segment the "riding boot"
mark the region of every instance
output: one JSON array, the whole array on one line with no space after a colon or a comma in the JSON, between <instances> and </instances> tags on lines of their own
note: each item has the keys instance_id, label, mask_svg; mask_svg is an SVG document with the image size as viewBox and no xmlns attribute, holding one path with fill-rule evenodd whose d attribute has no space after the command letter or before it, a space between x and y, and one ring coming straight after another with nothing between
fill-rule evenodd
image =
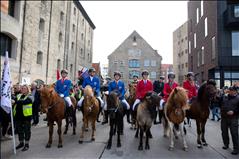
<instances>
[{"instance_id":1,"label":"riding boot","mask_svg":"<svg viewBox=\"0 0 239 159\"><path fill-rule=\"evenodd\" d=\"M159 110L159 124L161 124L163 115L163 110Z\"/></svg>"},{"instance_id":2,"label":"riding boot","mask_svg":"<svg viewBox=\"0 0 239 159\"><path fill-rule=\"evenodd\" d=\"M130 110L126 110L127 120L128 123L130 124L131 123L130 118Z\"/></svg>"},{"instance_id":3,"label":"riding boot","mask_svg":"<svg viewBox=\"0 0 239 159\"><path fill-rule=\"evenodd\" d=\"M108 124L108 111L106 111L108 110L104 111L104 122L103 120L102 125L106 124L107 122Z\"/></svg>"}]
</instances>

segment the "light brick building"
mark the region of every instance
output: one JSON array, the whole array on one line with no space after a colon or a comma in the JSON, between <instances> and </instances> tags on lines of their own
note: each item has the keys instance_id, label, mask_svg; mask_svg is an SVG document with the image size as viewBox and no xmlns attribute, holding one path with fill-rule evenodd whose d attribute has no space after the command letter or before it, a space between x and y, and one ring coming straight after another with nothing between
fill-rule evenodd
<instances>
[{"instance_id":1,"label":"light brick building","mask_svg":"<svg viewBox=\"0 0 239 159\"><path fill-rule=\"evenodd\" d=\"M180 84L182 84L188 71L188 28L188 23L186 22L183 24L173 32L173 64L174 72L176 75L175 81L176 81Z\"/></svg>"},{"instance_id":2,"label":"light brick building","mask_svg":"<svg viewBox=\"0 0 239 159\"><path fill-rule=\"evenodd\" d=\"M108 75L113 79L113 75L114 71L120 71L122 75L122 80L127 84L132 78L134 74L138 74L141 79L141 72L145 69L149 71L149 76L152 81L156 80L160 75L160 71L162 58L163 57L158 54L157 50L154 50L136 31L132 31L134 32L125 40L124 41L115 51L108 56L109 63L108 67L109 71Z\"/></svg>"},{"instance_id":3,"label":"light brick building","mask_svg":"<svg viewBox=\"0 0 239 159\"><path fill-rule=\"evenodd\" d=\"M22 83L24 79L29 82L36 80L41 80L48 84L54 82L56 79L56 75L57 69L67 68L69 72L69 76L71 80L77 80L77 72L83 67L90 67L92 62L93 49L93 31L95 27L93 23L82 6L79 1L15 1L11 0L9 1L1 1L1 33L0 37L1 43L1 57L5 56L5 51L8 50L10 57L10 66L12 79L13 83L19 82ZM1 58L1 66L2 66L4 58Z\"/></svg>"}]
</instances>

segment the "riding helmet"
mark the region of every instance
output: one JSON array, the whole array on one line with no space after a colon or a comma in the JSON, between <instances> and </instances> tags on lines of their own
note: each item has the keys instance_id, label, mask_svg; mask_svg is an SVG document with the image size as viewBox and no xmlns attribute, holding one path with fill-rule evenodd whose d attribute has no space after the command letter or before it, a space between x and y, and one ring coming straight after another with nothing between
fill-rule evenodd
<instances>
[{"instance_id":1,"label":"riding helmet","mask_svg":"<svg viewBox=\"0 0 239 159\"><path fill-rule=\"evenodd\" d=\"M88 72L91 73L92 72L96 72L95 68L91 67Z\"/></svg>"},{"instance_id":2,"label":"riding helmet","mask_svg":"<svg viewBox=\"0 0 239 159\"><path fill-rule=\"evenodd\" d=\"M144 75L149 75L149 72L146 70L145 69L142 73L142 77Z\"/></svg>"},{"instance_id":3,"label":"riding helmet","mask_svg":"<svg viewBox=\"0 0 239 159\"><path fill-rule=\"evenodd\" d=\"M168 78L175 78L175 73L171 72L168 73Z\"/></svg>"},{"instance_id":4,"label":"riding helmet","mask_svg":"<svg viewBox=\"0 0 239 159\"><path fill-rule=\"evenodd\" d=\"M166 78L164 76L160 76L160 79L163 80Z\"/></svg>"},{"instance_id":5,"label":"riding helmet","mask_svg":"<svg viewBox=\"0 0 239 159\"><path fill-rule=\"evenodd\" d=\"M64 73L68 74L68 71L66 69L62 69L64 70L61 70L61 74Z\"/></svg>"},{"instance_id":6,"label":"riding helmet","mask_svg":"<svg viewBox=\"0 0 239 159\"><path fill-rule=\"evenodd\" d=\"M188 76L186 77L194 76L194 73L192 72L188 72L186 76Z\"/></svg>"},{"instance_id":7,"label":"riding helmet","mask_svg":"<svg viewBox=\"0 0 239 159\"><path fill-rule=\"evenodd\" d=\"M114 74L115 77L117 75L121 77L121 73L119 71L115 71Z\"/></svg>"}]
</instances>

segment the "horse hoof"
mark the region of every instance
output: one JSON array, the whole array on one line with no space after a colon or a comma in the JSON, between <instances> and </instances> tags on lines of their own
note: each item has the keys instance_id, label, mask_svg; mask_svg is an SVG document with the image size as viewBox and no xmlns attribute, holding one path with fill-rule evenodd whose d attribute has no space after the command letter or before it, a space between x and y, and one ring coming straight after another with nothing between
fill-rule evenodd
<instances>
[{"instance_id":1,"label":"horse hoof","mask_svg":"<svg viewBox=\"0 0 239 159\"><path fill-rule=\"evenodd\" d=\"M111 145L108 144L106 148L106 149L110 150L108 149L111 149Z\"/></svg>"},{"instance_id":2,"label":"horse hoof","mask_svg":"<svg viewBox=\"0 0 239 159\"><path fill-rule=\"evenodd\" d=\"M66 131L62 134L66 135L68 133Z\"/></svg>"},{"instance_id":3,"label":"horse hoof","mask_svg":"<svg viewBox=\"0 0 239 159\"><path fill-rule=\"evenodd\" d=\"M162 136L165 138L167 138L167 135L165 134Z\"/></svg>"},{"instance_id":4,"label":"horse hoof","mask_svg":"<svg viewBox=\"0 0 239 159\"><path fill-rule=\"evenodd\" d=\"M182 149L186 152L188 152L188 148L186 147L185 147Z\"/></svg>"},{"instance_id":5,"label":"horse hoof","mask_svg":"<svg viewBox=\"0 0 239 159\"><path fill-rule=\"evenodd\" d=\"M50 148L51 146L51 144L47 144L46 147L46 148Z\"/></svg>"},{"instance_id":6,"label":"horse hoof","mask_svg":"<svg viewBox=\"0 0 239 159\"><path fill-rule=\"evenodd\" d=\"M177 136L175 136L175 138L177 141L179 137Z\"/></svg>"},{"instance_id":7,"label":"horse hoof","mask_svg":"<svg viewBox=\"0 0 239 159\"><path fill-rule=\"evenodd\" d=\"M91 141L95 141L95 138L92 138Z\"/></svg>"},{"instance_id":8,"label":"horse hoof","mask_svg":"<svg viewBox=\"0 0 239 159\"><path fill-rule=\"evenodd\" d=\"M205 142L204 144L203 142L203 146L207 146L209 145Z\"/></svg>"},{"instance_id":9,"label":"horse hoof","mask_svg":"<svg viewBox=\"0 0 239 159\"><path fill-rule=\"evenodd\" d=\"M76 131L75 133L74 131L72 135L76 135Z\"/></svg>"},{"instance_id":10,"label":"horse hoof","mask_svg":"<svg viewBox=\"0 0 239 159\"><path fill-rule=\"evenodd\" d=\"M85 132L88 132L88 128L85 128Z\"/></svg>"},{"instance_id":11,"label":"horse hoof","mask_svg":"<svg viewBox=\"0 0 239 159\"><path fill-rule=\"evenodd\" d=\"M59 146L58 144L58 148L62 148L64 146L60 144Z\"/></svg>"},{"instance_id":12,"label":"horse hoof","mask_svg":"<svg viewBox=\"0 0 239 159\"><path fill-rule=\"evenodd\" d=\"M142 151L143 150L143 146L139 146L138 149L138 150Z\"/></svg>"},{"instance_id":13,"label":"horse hoof","mask_svg":"<svg viewBox=\"0 0 239 159\"><path fill-rule=\"evenodd\" d=\"M80 145L81 144L84 142L81 140L78 141Z\"/></svg>"},{"instance_id":14,"label":"horse hoof","mask_svg":"<svg viewBox=\"0 0 239 159\"><path fill-rule=\"evenodd\" d=\"M149 144L148 146L147 144L145 147L146 150L149 150L150 148Z\"/></svg>"},{"instance_id":15,"label":"horse hoof","mask_svg":"<svg viewBox=\"0 0 239 159\"><path fill-rule=\"evenodd\" d=\"M135 138L138 138L138 135L135 135Z\"/></svg>"},{"instance_id":16,"label":"horse hoof","mask_svg":"<svg viewBox=\"0 0 239 159\"><path fill-rule=\"evenodd\" d=\"M197 147L199 148L203 148L201 144L198 144Z\"/></svg>"},{"instance_id":17,"label":"horse hoof","mask_svg":"<svg viewBox=\"0 0 239 159\"><path fill-rule=\"evenodd\" d=\"M118 142L117 147L121 147L121 143L119 143Z\"/></svg>"},{"instance_id":18,"label":"horse hoof","mask_svg":"<svg viewBox=\"0 0 239 159\"><path fill-rule=\"evenodd\" d=\"M168 151L169 149L169 151L173 151L174 148L173 147L169 147Z\"/></svg>"}]
</instances>

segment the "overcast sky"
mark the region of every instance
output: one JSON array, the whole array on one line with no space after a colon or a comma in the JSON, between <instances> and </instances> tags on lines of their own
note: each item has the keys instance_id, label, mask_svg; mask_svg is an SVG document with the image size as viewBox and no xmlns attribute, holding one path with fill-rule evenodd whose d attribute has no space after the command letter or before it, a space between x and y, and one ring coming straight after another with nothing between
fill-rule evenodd
<instances>
[{"instance_id":1,"label":"overcast sky","mask_svg":"<svg viewBox=\"0 0 239 159\"><path fill-rule=\"evenodd\" d=\"M96 27L94 31L93 46L93 62L99 62L102 64L108 63L107 56L113 52L131 33L135 30L163 57L162 64L173 63L173 31L174 31L187 20L187 1L81 1L81 3Z\"/></svg>"}]
</instances>

